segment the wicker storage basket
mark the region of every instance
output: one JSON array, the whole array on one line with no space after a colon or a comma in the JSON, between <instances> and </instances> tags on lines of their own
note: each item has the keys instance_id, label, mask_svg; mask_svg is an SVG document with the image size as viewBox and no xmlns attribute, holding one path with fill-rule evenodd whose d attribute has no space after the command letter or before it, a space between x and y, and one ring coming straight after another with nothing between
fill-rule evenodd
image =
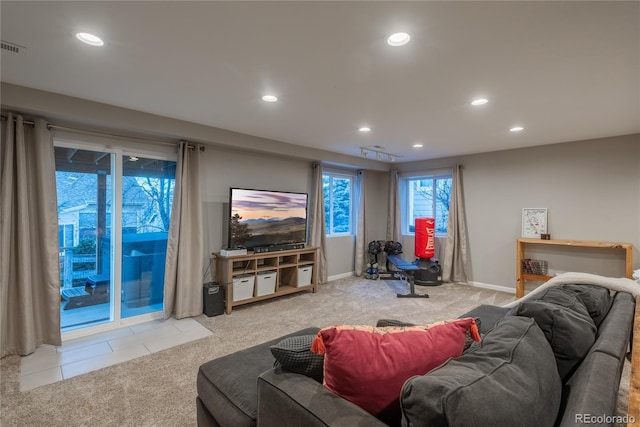
<instances>
[{"instance_id":1,"label":"wicker storage basket","mask_svg":"<svg viewBox=\"0 0 640 427\"><path fill-rule=\"evenodd\" d=\"M547 275L548 271L548 263L546 260L524 259L522 261L522 271L526 274Z\"/></svg>"}]
</instances>

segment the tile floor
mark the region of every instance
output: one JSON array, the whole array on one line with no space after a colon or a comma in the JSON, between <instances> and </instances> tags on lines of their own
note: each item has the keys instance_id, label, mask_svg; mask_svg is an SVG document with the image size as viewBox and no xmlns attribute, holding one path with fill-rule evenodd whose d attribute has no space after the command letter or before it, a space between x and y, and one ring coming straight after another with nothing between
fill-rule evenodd
<instances>
[{"instance_id":1,"label":"tile floor","mask_svg":"<svg viewBox=\"0 0 640 427\"><path fill-rule=\"evenodd\" d=\"M32 354L21 359L21 391L26 391L92 371L123 362L208 336L213 333L192 318L178 320L171 318L166 320L151 321L64 342L60 347L45 345L41 346Z\"/></svg>"}]
</instances>

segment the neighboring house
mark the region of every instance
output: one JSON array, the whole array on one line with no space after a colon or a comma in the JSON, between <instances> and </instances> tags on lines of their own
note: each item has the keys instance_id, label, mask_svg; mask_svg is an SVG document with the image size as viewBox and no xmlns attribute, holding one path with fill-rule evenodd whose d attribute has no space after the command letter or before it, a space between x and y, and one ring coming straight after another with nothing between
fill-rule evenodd
<instances>
[{"instance_id":1,"label":"neighboring house","mask_svg":"<svg viewBox=\"0 0 640 427\"><path fill-rule=\"evenodd\" d=\"M61 248L65 248L78 246L83 239L96 239L98 202L97 175L68 172L57 172L57 193L59 228L59 242ZM123 181L123 217L122 227L123 233L135 233L157 231L167 231L161 220L153 199L145 191L138 181L144 178L126 177ZM111 218L111 203L107 200L106 213L106 234L109 234ZM111 194L111 186L107 180L107 194Z\"/></svg>"},{"instance_id":2,"label":"neighboring house","mask_svg":"<svg viewBox=\"0 0 640 427\"><path fill-rule=\"evenodd\" d=\"M109 179L104 180L106 186L102 202L99 196L99 181L98 174L63 171L56 172L61 279L63 288L78 286L84 286L87 277L96 274L109 274L110 270L112 187ZM166 227L161 218L157 202L159 197L172 197L172 191L159 192L157 188L151 188L155 182L141 177L128 176L123 178L122 231L124 240L142 239L148 247L150 242L164 242L161 246L166 246ZM104 211L105 215L103 231L99 232L100 227L98 217L99 203L105 203ZM153 252L159 252L155 246ZM129 255L130 247L125 255Z\"/></svg>"}]
</instances>

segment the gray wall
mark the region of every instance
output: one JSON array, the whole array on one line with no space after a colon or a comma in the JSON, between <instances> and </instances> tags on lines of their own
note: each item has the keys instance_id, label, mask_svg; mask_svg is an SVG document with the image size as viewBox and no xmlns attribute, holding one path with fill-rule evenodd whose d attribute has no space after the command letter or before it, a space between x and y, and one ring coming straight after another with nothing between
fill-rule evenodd
<instances>
[{"instance_id":1,"label":"gray wall","mask_svg":"<svg viewBox=\"0 0 640 427\"><path fill-rule=\"evenodd\" d=\"M228 215L229 188L235 187L310 193L311 162L307 162L274 156L264 155L216 147L209 147L205 152L201 163L202 194L204 207L206 232L205 249L210 252L218 251L226 244L227 234L226 226Z\"/></svg>"},{"instance_id":2,"label":"gray wall","mask_svg":"<svg viewBox=\"0 0 640 427\"><path fill-rule=\"evenodd\" d=\"M463 178L471 264L470 281L514 288L516 269L515 241L521 234L521 214L524 207L540 207L548 209L548 230L554 239L626 242L634 244L634 269L639 268L638 249L640 242L640 135L632 135L488 153L423 162L399 164L399 169L403 171L427 170L451 166L459 162L464 165ZM621 252L615 253L600 250L579 250L567 248L530 252L526 256L549 260L549 269L557 271L582 271L622 277L624 270Z\"/></svg>"},{"instance_id":3,"label":"gray wall","mask_svg":"<svg viewBox=\"0 0 640 427\"><path fill-rule=\"evenodd\" d=\"M546 207L549 214L549 230L553 238L628 242L634 244L634 269L639 268L640 226L640 135L636 135L575 142L419 162L393 164L401 171L426 171L463 163L471 264L470 281L515 288L515 239L520 236L522 207ZM348 157L250 136L70 97L2 83L2 108L41 117L56 123L174 141L181 138L208 144L203 169L203 198L207 226L205 244L208 251L218 250L223 245L229 187L233 186L309 192L312 161L322 161L332 165L366 169L366 242L386 238L388 175L389 164L366 159ZM620 261L603 251L564 251L528 255L550 260L550 269L591 271L595 273L621 275ZM355 243L352 237L329 238L328 247L329 276L339 276L353 272ZM262 147L268 148L272 154L256 153ZM410 247L412 240L404 237L405 248Z\"/></svg>"},{"instance_id":4,"label":"gray wall","mask_svg":"<svg viewBox=\"0 0 640 427\"><path fill-rule=\"evenodd\" d=\"M369 159L347 156L256 137L109 105L25 87L1 83L1 106L3 111L11 111L45 119L55 124L85 129L91 129L136 137L152 138L159 141L172 142L183 139L207 145L203 167L203 205L205 221L205 251L217 251L226 243L225 228L229 188L233 186L240 187L309 192L311 179L311 163L319 161L329 164L333 167L345 167L353 169L386 170L387 164ZM340 276L353 272L355 242L352 236L328 239L328 258L329 276ZM108 143L108 138L102 138L103 142Z\"/></svg>"},{"instance_id":5,"label":"gray wall","mask_svg":"<svg viewBox=\"0 0 640 427\"><path fill-rule=\"evenodd\" d=\"M205 229L205 249L210 252L218 252L227 242L228 199L230 187L235 187L311 193L311 162L266 154L261 154L218 147L210 147L205 152L202 168L202 181ZM328 277L338 277L352 273L354 268L354 257L355 239L351 236L327 238Z\"/></svg>"}]
</instances>

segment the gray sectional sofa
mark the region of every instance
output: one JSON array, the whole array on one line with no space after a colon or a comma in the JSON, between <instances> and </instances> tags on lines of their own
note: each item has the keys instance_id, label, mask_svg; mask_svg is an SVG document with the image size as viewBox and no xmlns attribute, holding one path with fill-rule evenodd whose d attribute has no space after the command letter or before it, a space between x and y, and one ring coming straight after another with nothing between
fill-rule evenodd
<instances>
[{"instance_id":1,"label":"gray sectional sofa","mask_svg":"<svg viewBox=\"0 0 640 427\"><path fill-rule=\"evenodd\" d=\"M546 426L607 425L627 422L616 416L616 402L621 374L633 329L637 298L627 292L610 292L605 288L580 284L551 287L509 307L481 306L461 316L479 318L482 342L471 344L460 357L451 359L425 375L408 378L399 396L403 418L397 421L405 426ZM312 426L368 426L387 425L359 407L331 392L310 375L292 372L284 367L275 367L270 347L282 341L283 337L206 363L201 366L197 378L197 417L199 426L259 426L263 427ZM308 328L288 336L315 334L319 328ZM640 335L640 325L636 325L636 333ZM630 413L637 413L637 408L630 408Z\"/></svg>"}]
</instances>

